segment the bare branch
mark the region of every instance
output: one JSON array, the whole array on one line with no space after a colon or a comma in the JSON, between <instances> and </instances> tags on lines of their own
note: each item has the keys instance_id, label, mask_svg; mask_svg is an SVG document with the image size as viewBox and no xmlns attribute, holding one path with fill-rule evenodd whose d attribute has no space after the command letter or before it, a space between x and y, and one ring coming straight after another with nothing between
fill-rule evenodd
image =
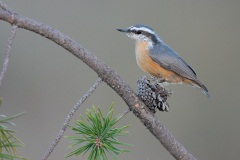
<instances>
[{"instance_id":1,"label":"bare branch","mask_svg":"<svg viewBox=\"0 0 240 160\"><path fill-rule=\"evenodd\" d=\"M126 103L133 112L140 120L149 130L176 159L180 160L196 160L196 158L191 155L173 136L161 123L149 110L145 105L139 98L133 90L125 81L120 78L118 74L95 56L72 39L51 27L35 21L31 19L27 18L16 13L15 14L0 8L0 19L16 25L20 28L32 31L45 37L51 40L57 44L61 46L67 50L75 56L80 59L84 62L96 72L100 78L110 86ZM2 6L0 3L0 7Z\"/></svg>"},{"instance_id":2,"label":"bare branch","mask_svg":"<svg viewBox=\"0 0 240 160\"><path fill-rule=\"evenodd\" d=\"M5 57L3 64L2 69L0 73L0 86L1 86L3 79L7 70L10 58L12 48L13 42L13 40L15 36L17 30L17 26L15 25L13 25L12 28L12 30L10 34L9 35L8 39L6 52Z\"/></svg>"},{"instance_id":3,"label":"bare branch","mask_svg":"<svg viewBox=\"0 0 240 160\"><path fill-rule=\"evenodd\" d=\"M15 12L11 10L6 4L1 1L3 0L0 0L0 8L1 8L6 11L8 12L9 10L10 13L14 13Z\"/></svg>"},{"instance_id":4,"label":"bare branch","mask_svg":"<svg viewBox=\"0 0 240 160\"><path fill-rule=\"evenodd\" d=\"M101 78L98 78L97 80L92 86L77 103L70 112L67 116L65 120L61 129L56 137L52 143L48 150L43 157L42 160L46 160L50 155L62 137L64 133L66 130L67 126L69 123L74 114L82 104L90 95L97 87L102 81Z\"/></svg>"},{"instance_id":5,"label":"bare branch","mask_svg":"<svg viewBox=\"0 0 240 160\"><path fill-rule=\"evenodd\" d=\"M130 110L129 109L125 110L121 115L120 113L120 118L124 117L124 116L130 112Z\"/></svg>"}]
</instances>

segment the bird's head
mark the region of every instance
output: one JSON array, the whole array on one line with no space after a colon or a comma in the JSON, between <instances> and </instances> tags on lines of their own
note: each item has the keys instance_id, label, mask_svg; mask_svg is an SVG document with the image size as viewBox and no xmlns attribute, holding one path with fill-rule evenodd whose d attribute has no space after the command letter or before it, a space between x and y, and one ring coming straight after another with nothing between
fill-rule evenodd
<instances>
[{"instance_id":1,"label":"bird's head","mask_svg":"<svg viewBox=\"0 0 240 160\"><path fill-rule=\"evenodd\" d=\"M149 42L153 44L161 41L161 40L158 36L153 29L145 25L140 24L136 24L138 25L131 26L125 29L117 29L118 31L126 33L127 36L137 41L144 41Z\"/></svg>"}]
</instances>

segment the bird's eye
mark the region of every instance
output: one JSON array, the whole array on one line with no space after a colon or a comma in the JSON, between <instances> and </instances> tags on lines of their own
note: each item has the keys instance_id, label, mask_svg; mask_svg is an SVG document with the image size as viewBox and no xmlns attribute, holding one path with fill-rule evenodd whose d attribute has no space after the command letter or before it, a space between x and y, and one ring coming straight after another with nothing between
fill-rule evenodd
<instances>
[{"instance_id":1,"label":"bird's eye","mask_svg":"<svg viewBox=\"0 0 240 160\"><path fill-rule=\"evenodd\" d=\"M135 34L141 34L143 32L139 30L135 32L137 33Z\"/></svg>"}]
</instances>

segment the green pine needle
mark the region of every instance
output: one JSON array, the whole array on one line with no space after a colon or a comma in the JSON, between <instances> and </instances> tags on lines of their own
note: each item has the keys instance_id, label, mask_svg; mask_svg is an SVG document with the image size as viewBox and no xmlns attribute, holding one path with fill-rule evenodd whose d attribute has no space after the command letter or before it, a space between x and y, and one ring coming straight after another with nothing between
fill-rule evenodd
<instances>
[{"instance_id":1,"label":"green pine needle","mask_svg":"<svg viewBox=\"0 0 240 160\"><path fill-rule=\"evenodd\" d=\"M21 113L11 117L8 117L4 115L0 115L0 123L0 159L7 159L11 160L16 159L26 159L24 158L19 156L17 151L16 148L16 147L23 146L23 144L18 138L14 136L15 132L16 131L10 130L7 128L8 127L2 124L6 124L15 125L15 124L9 121L24 114L25 113ZM2 152L5 150L7 153L7 154Z\"/></svg>"},{"instance_id":2,"label":"green pine needle","mask_svg":"<svg viewBox=\"0 0 240 160\"><path fill-rule=\"evenodd\" d=\"M78 148L66 155L66 157L77 156L81 154L84 156L88 151L89 153L88 160L106 160L110 157L115 160L119 159L115 156L125 152L129 152L129 150L120 149L115 145L123 145L132 146L131 144L123 143L118 141L116 137L128 135L128 131L124 131L128 126L124 126L120 128L113 127L120 120L121 116L113 117L113 105L111 105L109 111L105 117L104 117L100 108L92 107L93 110L87 109L86 114L86 121L80 114L80 120L74 121L75 126L70 126L76 135L74 136L66 136L70 140L71 146L70 144L69 148L77 147L75 146L82 145L78 147Z\"/></svg>"}]
</instances>

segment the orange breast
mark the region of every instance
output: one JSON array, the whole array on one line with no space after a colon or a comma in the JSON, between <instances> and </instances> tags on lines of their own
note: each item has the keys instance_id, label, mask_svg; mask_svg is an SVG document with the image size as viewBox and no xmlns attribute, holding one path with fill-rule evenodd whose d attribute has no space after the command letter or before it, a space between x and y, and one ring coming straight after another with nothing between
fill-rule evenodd
<instances>
[{"instance_id":1,"label":"orange breast","mask_svg":"<svg viewBox=\"0 0 240 160\"><path fill-rule=\"evenodd\" d=\"M164 78L166 82L175 83L180 83L186 80L185 79L185 78L180 76L177 74L171 71L165 69L158 64L153 61L149 56L148 42L136 42L136 56L137 62L140 68L144 71L151 74L152 75L156 77L163 78Z\"/></svg>"}]
</instances>

